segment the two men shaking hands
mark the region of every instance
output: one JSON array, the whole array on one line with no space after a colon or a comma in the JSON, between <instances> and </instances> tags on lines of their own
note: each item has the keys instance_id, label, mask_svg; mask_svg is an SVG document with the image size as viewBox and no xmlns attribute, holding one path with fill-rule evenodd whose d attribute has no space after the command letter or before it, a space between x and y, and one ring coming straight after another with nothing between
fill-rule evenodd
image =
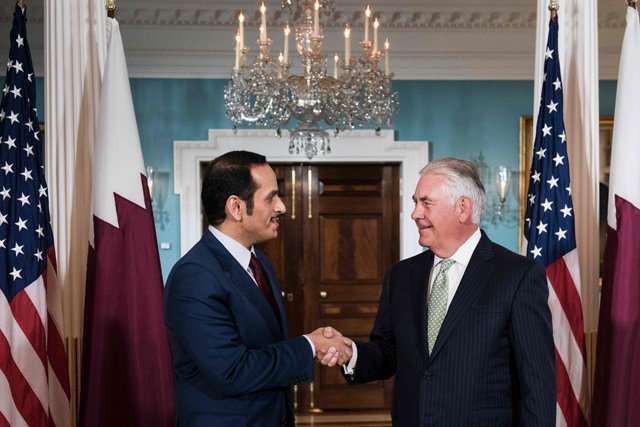
<instances>
[{"instance_id":1,"label":"two men shaking hands","mask_svg":"<svg viewBox=\"0 0 640 427\"><path fill-rule=\"evenodd\" d=\"M330 326L289 339L286 313L272 265L253 245L277 237L280 219L287 209L279 197L276 176L263 155L235 150L212 160L204 173L201 200L210 225L200 241L172 268L164 293L164 318L172 348L176 387L177 426L295 426L291 385L313 381L314 360L326 366L344 365L345 378L351 385L395 377L391 414L394 426L505 425L555 426L556 397L555 352L548 299L549 294L544 267L491 241L479 227L485 209L486 195L474 163L450 157L432 161L422 171L413 196L415 206L411 216L417 227L419 244L428 250L392 265L384 279L377 315L368 342L354 342Z\"/></svg>"},{"instance_id":2,"label":"two men shaking hands","mask_svg":"<svg viewBox=\"0 0 640 427\"><path fill-rule=\"evenodd\" d=\"M315 360L322 365L330 367L346 365L352 358L353 354L352 345L353 347L353 341L343 335L332 327L328 326L323 328L319 328L307 336L313 342L316 354Z\"/></svg>"}]
</instances>

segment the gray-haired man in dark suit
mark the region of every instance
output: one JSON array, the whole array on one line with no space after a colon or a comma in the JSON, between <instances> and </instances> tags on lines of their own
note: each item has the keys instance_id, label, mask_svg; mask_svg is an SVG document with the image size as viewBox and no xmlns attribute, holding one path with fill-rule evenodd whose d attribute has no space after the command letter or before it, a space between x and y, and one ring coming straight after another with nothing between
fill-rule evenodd
<instances>
[{"instance_id":1,"label":"gray-haired man in dark suit","mask_svg":"<svg viewBox=\"0 0 640 427\"><path fill-rule=\"evenodd\" d=\"M479 227L485 207L485 193L476 168L471 162L445 157L430 163L423 169L413 197L415 204L412 217L418 228L420 244L429 250L393 265L386 275L376 320L368 342L354 342L354 355L345 367L345 377L349 383L354 384L395 377L392 411L393 425L400 427L429 426L554 426L556 416L556 391L555 356L546 277L543 267L492 242ZM327 327L323 333L328 337L341 334ZM328 365L335 363L330 354L320 361Z\"/></svg>"}]
</instances>

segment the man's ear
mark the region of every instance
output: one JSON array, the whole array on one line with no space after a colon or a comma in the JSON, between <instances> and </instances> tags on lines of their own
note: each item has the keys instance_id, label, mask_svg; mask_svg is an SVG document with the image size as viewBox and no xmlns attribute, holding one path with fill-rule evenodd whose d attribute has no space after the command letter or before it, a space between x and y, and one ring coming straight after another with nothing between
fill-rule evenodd
<instances>
[{"instance_id":1,"label":"man's ear","mask_svg":"<svg viewBox=\"0 0 640 427\"><path fill-rule=\"evenodd\" d=\"M472 214L472 208L473 208L471 199L465 196L459 198L456 205L456 212L459 216L459 222L464 223L470 221Z\"/></svg>"},{"instance_id":2,"label":"man's ear","mask_svg":"<svg viewBox=\"0 0 640 427\"><path fill-rule=\"evenodd\" d=\"M235 195L230 195L226 202L225 208L227 215L237 221L241 220L244 207L244 202L239 197Z\"/></svg>"}]
</instances>

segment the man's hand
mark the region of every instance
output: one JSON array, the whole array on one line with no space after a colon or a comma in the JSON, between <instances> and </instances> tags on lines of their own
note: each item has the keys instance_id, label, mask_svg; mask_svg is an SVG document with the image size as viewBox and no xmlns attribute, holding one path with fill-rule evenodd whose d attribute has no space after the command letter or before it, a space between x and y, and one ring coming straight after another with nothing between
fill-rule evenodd
<instances>
[{"instance_id":1,"label":"man's hand","mask_svg":"<svg viewBox=\"0 0 640 427\"><path fill-rule=\"evenodd\" d=\"M342 365L348 362L352 355L351 345L352 341L348 338L344 337L340 332L331 327L320 328L308 335L314 344L316 351L316 361L322 365L332 367L338 365Z\"/></svg>"}]
</instances>

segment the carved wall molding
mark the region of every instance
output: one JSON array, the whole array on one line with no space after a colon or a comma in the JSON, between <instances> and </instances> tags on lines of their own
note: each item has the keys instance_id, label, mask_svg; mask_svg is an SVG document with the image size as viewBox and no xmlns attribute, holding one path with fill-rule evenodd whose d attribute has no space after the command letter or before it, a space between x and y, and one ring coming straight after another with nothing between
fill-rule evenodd
<instances>
[{"instance_id":1,"label":"carved wall molding","mask_svg":"<svg viewBox=\"0 0 640 427\"><path fill-rule=\"evenodd\" d=\"M479 4L466 5L459 1L422 2L418 4L399 1L391 1L376 11L383 28L402 29L515 29L535 29L536 14L534 2L509 2L513 5ZM215 27L232 28L237 25L237 15L240 10L244 10L247 16L246 24L249 29L258 29L260 17L256 6L245 1L235 2L231 5L198 2L164 1L160 7L157 2L139 1L122 3L117 10L117 17L122 27L131 26L141 26ZM357 28L362 28L364 21L364 14L361 6L347 5L338 7L329 14L330 18L325 20L325 26L331 28L341 28L348 23ZM604 1L600 8L599 29L620 28L626 25L624 7ZM291 18L283 9L269 12L268 27L281 26ZM29 3L29 23L43 23L43 5ZM0 6L0 23L10 23L12 18L13 4ZM247 7L238 7L242 4Z\"/></svg>"},{"instance_id":2,"label":"carved wall molding","mask_svg":"<svg viewBox=\"0 0 640 427\"><path fill-rule=\"evenodd\" d=\"M392 49L392 67L397 79L462 79L466 80L497 79L533 80L536 15L536 1L529 0L388 0L384 2L372 0L372 6L381 21L381 36L390 38ZM206 0L132 0L118 2L117 18L121 24L130 77L228 78L233 60L233 41L238 11L243 10L247 16L246 31L251 55L255 54L256 47L251 38L257 38L259 21L258 0L236 0L229 2ZM625 26L626 5L621 0L599 0L600 79L617 79L618 58ZM322 21L331 23L325 26L325 44L327 52L342 52L342 28L349 22L358 38L363 26L363 0L335 0L336 7ZM37 74L43 75L44 40L43 33L43 5L28 3L29 38ZM272 50L277 51L282 45L282 34L277 30L290 18L288 12L279 9L279 2L267 0L269 36L274 39ZM0 5L0 21L7 30L12 21L13 4ZM8 50L8 37L0 33L0 52Z\"/></svg>"}]
</instances>

